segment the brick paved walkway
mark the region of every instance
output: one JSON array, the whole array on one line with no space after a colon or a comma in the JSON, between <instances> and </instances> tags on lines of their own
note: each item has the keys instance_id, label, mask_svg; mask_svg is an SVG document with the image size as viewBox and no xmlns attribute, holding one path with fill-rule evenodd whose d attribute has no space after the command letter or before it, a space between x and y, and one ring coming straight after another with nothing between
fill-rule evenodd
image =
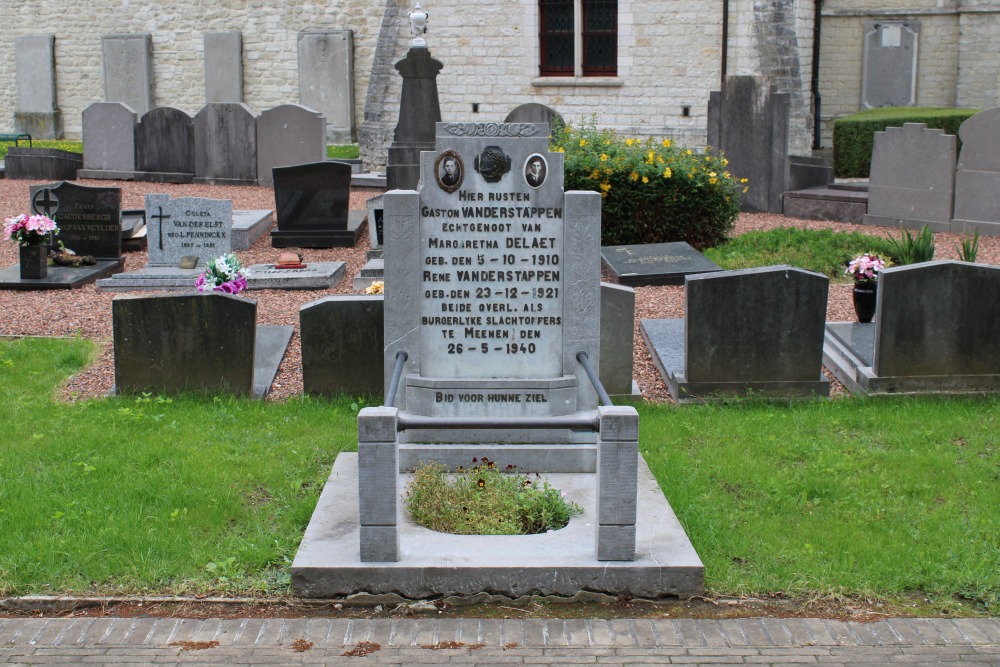
<instances>
[{"instance_id":1,"label":"brick paved walkway","mask_svg":"<svg viewBox=\"0 0 1000 667\"><path fill-rule=\"evenodd\" d=\"M218 620L131 618L24 619L0 617L0 665L100 664L197 665L411 665L434 664L475 665L532 665L735 664L914 665L1000 665L1000 619L887 619L873 624L812 619L664 620L523 620L431 619L403 620L255 619Z\"/></svg>"}]
</instances>

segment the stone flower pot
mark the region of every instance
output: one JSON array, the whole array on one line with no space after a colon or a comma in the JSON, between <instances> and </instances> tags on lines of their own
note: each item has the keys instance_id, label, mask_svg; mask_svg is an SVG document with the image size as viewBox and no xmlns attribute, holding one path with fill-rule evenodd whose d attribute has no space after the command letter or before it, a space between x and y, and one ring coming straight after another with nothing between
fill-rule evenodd
<instances>
[{"instance_id":1,"label":"stone flower pot","mask_svg":"<svg viewBox=\"0 0 1000 667\"><path fill-rule=\"evenodd\" d=\"M43 244L41 245L19 245L19 270L21 279L41 279L47 276L48 261L47 246Z\"/></svg>"}]
</instances>

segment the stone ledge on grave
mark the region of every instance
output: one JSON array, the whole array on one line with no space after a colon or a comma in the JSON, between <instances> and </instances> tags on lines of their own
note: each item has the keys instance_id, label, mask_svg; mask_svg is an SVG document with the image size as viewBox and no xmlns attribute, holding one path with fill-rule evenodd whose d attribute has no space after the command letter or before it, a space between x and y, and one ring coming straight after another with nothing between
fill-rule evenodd
<instances>
[{"instance_id":1,"label":"stone ledge on grave","mask_svg":"<svg viewBox=\"0 0 1000 667\"><path fill-rule=\"evenodd\" d=\"M361 226L367 215L365 211L350 211L348 216L347 229L343 230L324 229L320 230L298 229L285 230L275 229L271 231L271 242L273 248L311 248L354 247L362 232Z\"/></svg>"},{"instance_id":2,"label":"stone ledge on grave","mask_svg":"<svg viewBox=\"0 0 1000 667\"><path fill-rule=\"evenodd\" d=\"M345 262L309 262L305 268L283 269L276 268L274 264L258 264L252 265L246 269L246 276L249 290L279 289L286 290L302 289L307 290L320 290L332 288L345 276Z\"/></svg>"},{"instance_id":3,"label":"stone ledge on grave","mask_svg":"<svg viewBox=\"0 0 1000 667\"><path fill-rule=\"evenodd\" d=\"M20 279L20 268L17 264L0 269L0 289L25 291L79 288L121 271L124 265L124 259L119 260L98 260L94 266L75 267L49 266L46 278L38 279Z\"/></svg>"},{"instance_id":4,"label":"stone ledge on grave","mask_svg":"<svg viewBox=\"0 0 1000 667\"><path fill-rule=\"evenodd\" d=\"M573 375L549 378L439 378L411 375L406 378L406 404L408 412L431 417L453 417L466 416L467 405L474 404L480 409L475 414L482 418L497 417L539 417L569 415L577 412L577 400L578 378Z\"/></svg>"},{"instance_id":5,"label":"stone ledge on grave","mask_svg":"<svg viewBox=\"0 0 1000 667\"><path fill-rule=\"evenodd\" d=\"M188 291L192 292L196 291L195 282L198 275L204 272L204 268L188 269L181 269L174 267L159 267L155 266L117 274L102 280L98 280L95 286L99 291Z\"/></svg>"},{"instance_id":6,"label":"stone ledge on grave","mask_svg":"<svg viewBox=\"0 0 1000 667\"><path fill-rule=\"evenodd\" d=\"M234 210L232 216L231 245L232 251L240 251L247 250L273 226L274 220L273 210Z\"/></svg>"},{"instance_id":7,"label":"stone ledge on grave","mask_svg":"<svg viewBox=\"0 0 1000 667\"><path fill-rule=\"evenodd\" d=\"M639 459L635 561L598 561L595 545L596 474L588 473L551 473L546 480L584 508L584 514L573 517L565 528L543 534L515 536L454 535L433 531L413 523L398 497L399 560L395 562L361 562L359 548L358 455L342 452L336 460L292 566L293 590L299 596L325 598L359 594L396 594L413 599L476 594L486 591L506 596L537 595L571 596L583 592L655 599L696 596L704 590L704 567L644 460ZM411 476L401 473L396 488L403 490Z\"/></svg>"}]
</instances>

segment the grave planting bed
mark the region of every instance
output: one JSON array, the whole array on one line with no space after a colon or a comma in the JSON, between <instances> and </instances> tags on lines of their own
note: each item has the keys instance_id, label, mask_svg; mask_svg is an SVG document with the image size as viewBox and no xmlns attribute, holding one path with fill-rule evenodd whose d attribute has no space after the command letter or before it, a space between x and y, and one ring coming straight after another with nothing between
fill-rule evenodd
<instances>
[{"instance_id":1,"label":"grave planting bed","mask_svg":"<svg viewBox=\"0 0 1000 667\"><path fill-rule=\"evenodd\" d=\"M100 292L90 285L75 290L34 292L0 291L0 335L81 336L100 341L103 350L95 364L70 380L63 392L67 399L106 395L114 385L111 340L111 301L116 293ZM266 290L247 292L247 296L257 300L259 324L293 326L296 330L268 398L277 401L303 392L298 314L301 304L330 295L356 293L351 283L364 264L369 243L366 229L353 248L305 249L305 262L346 262L345 278L331 289L292 291ZM645 397L654 400L670 400L666 388L651 360L638 328L640 320L684 317L684 286L649 286L636 288L635 377ZM233 200L234 209L274 209L273 189L255 186L221 186L110 181L89 181L87 185L108 185L122 188L122 208L142 208L145 194L165 193L175 197L194 196ZM859 226L842 223L801 220L773 214L741 214L736 226L736 234L782 226L829 228L839 231L859 230ZM28 211L30 181L0 179L0 217L5 218ZM830 285L827 321L854 321L850 283ZM244 265L275 262L279 251L271 246L270 234L265 234L248 249L236 253ZM1000 237L981 237L978 262L1000 265ZM936 233L936 259L957 259L955 234ZM0 244L0 267L17 264L17 247L11 242ZM146 266L146 251L125 253L125 271ZM353 190L350 209L357 210L377 191ZM844 391L835 380L831 392L835 395Z\"/></svg>"}]
</instances>

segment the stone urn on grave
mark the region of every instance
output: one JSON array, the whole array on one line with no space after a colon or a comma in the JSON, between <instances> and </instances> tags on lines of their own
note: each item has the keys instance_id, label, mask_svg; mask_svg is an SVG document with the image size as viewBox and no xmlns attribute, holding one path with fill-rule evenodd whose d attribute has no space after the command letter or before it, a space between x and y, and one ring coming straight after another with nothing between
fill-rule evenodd
<instances>
[{"instance_id":1,"label":"stone urn on grave","mask_svg":"<svg viewBox=\"0 0 1000 667\"><path fill-rule=\"evenodd\" d=\"M48 250L52 234L60 231L54 220L45 215L29 215L22 214L4 220L4 235L19 245L19 276L22 280L42 279L47 277Z\"/></svg>"}]
</instances>

